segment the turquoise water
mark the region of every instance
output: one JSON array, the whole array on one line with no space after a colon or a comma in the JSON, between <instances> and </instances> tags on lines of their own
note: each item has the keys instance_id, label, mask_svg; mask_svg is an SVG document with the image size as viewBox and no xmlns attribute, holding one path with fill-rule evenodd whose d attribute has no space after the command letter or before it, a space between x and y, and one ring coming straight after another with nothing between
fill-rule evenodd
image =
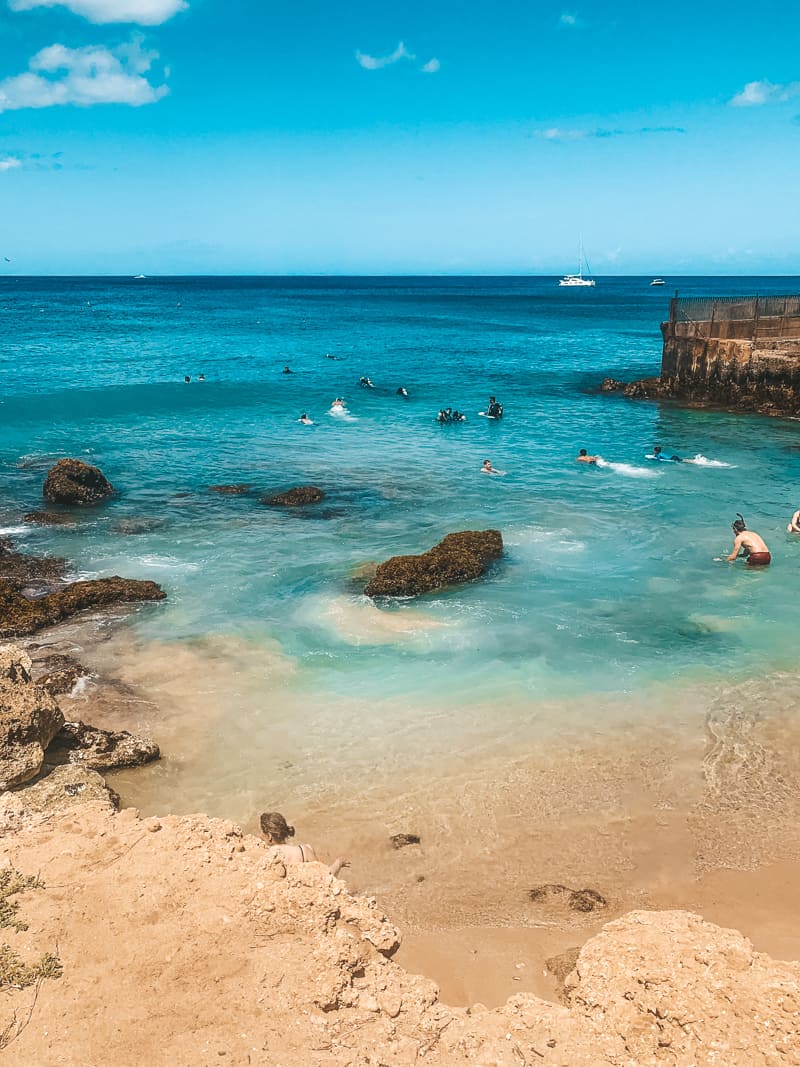
<instances>
[{"instance_id":1,"label":"turquoise water","mask_svg":"<svg viewBox=\"0 0 800 1067\"><path fill-rule=\"evenodd\" d=\"M787 519L800 504L798 423L696 411L590 392L605 375L625 378L658 372L660 331L673 287L652 291L644 278L600 280L595 290L560 290L553 279L24 279L0 278L0 523L26 550L67 555L80 576L118 573L160 581L170 599L135 616L137 636L154 641L231 638L282 650L297 667L291 685L303 693L464 703L635 692L655 682L741 676L795 666L794 612L800 592L800 541L785 534ZM421 600L384 606L408 622L383 626L349 580L353 567L398 553L423 551L452 530L490 527L503 531L507 555L485 580ZM67 454L98 464L120 491L110 504L82 516L75 529L22 527L21 514L41 505L41 485L48 465ZM773 549L774 566L759 573L713 561L731 548L730 521L739 510ZM797 292L795 279L679 279L683 294ZM258 494L307 483L321 485L329 498L306 516L261 507ZM686 457L701 455L726 466L647 463L653 443ZM252 482L254 495L227 498L208 492L208 485ZM465 425L438 426L435 412L449 404L468 413ZM158 527L132 536L118 532L120 519L151 519ZM573 462L580 446L613 464L596 470ZM490 393L506 406L500 423L480 418ZM345 396L353 421L337 420L327 412L335 396ZM486 457L507 475L489 478L478 472ZM375 390L358 388L360 375L371 376ZM303 410L315 420L309 428L295 422Z\"/></svg>"}]
</instances>

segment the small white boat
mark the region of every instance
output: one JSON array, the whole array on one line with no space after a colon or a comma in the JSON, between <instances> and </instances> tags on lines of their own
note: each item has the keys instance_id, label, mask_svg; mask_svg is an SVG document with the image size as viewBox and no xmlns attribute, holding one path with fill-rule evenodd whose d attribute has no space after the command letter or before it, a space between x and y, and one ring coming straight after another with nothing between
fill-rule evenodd
<instances>
[{"instance_id":1,"label":"small white boat","mask_svg":"<svg viewBox=\"0 0 800 1067\"><path fill-rule=\"evenodd\" d=\"M660 278L655 278L651 281L650 286L665 286L665 281Z\"/></svg>"},{"instance_id":2,"label":"small white boat","mask_svg":"<svg viewBox=\"0 0 800 1067\"><path fill-rule=\"evenodd\" d=\"M134 276L134 280L145 280L146 276L142 274L137 274L139 275Z\"/></svg>"},{"instance_id":3,"label":"small white boat","mask_svg":"<svg viewBox=\"0 0 800 1067\"><path fill-rule=\"evenodd\" d=\"M579 245L579 269L577 274L567 274L560 279L558 285L564 287L594 287L596 283L594 279L590 276L591 272L583 250L582 239ZM587 277L583 277L582 268L584 263L586 263L587 271Z\"/></svg>"}]
</instances>

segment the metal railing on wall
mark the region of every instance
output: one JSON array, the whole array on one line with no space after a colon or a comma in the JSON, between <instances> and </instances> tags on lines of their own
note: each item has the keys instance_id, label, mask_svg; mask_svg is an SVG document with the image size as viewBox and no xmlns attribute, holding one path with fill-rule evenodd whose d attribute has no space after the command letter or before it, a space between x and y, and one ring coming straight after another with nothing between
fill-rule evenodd
<instances>
[{"instance_id":1,"label":"metal railing on wall","mask_svg":"<svg viewBox=\"0 0 800 1067\"><path fill-rule=\"evenodd\" d=\"M754 339L761 337L779 338L786 336L800 337L800 294L779 296L727 297L674 297L670 302L670 323L674 326L678 324L686 324L694 328L690 331L697 336L708 337L718 335ZM728 328L721 324L738 324Z\"/></svg>"}]
</instances>

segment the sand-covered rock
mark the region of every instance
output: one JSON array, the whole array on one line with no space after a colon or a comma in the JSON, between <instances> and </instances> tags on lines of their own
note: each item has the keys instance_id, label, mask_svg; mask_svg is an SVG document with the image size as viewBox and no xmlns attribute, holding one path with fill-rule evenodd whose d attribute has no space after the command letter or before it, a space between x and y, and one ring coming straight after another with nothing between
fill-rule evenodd
<instances>
[{"instance_id":1,"label":"sand-covered rock","mask_svg":"<svg viewBox=\"0 0 800 1067\"><path fill-rule=\"evenodd\" d=\"M67 458L58 461L48 472L43 488L43 496L50 503L60 505L74 505L85 506L99 503L111 496L115 491L113 486L98 468L73 458Z\"/></svg>"},{"instance_id":2,"label":"sand-covered rock","mask_svg":"<svg viewBox=\"0 0 800 1067\"><path fill-rule=\"evenodd\" d=\"M52 740L46 752L46 763L52 764L70 763L85 766L100 772L139 766L160 758L159 746L149 738L139 736L126 731L112 731L100 729L79 721L65 723Z\"/></svg>"},{"instance_id":3,"label":"sand-covered rock","mask_svg":"<svg viewBox=\"0 0 800 1067\"><path fill-rule=\"evenodd\" d=\"M162 600L167 596L156 582L128 579L114 576L108 578L74 582L60 590L34 599L27 598L8 581L0 579L0 637L8 637L28 635L69 618L84 610L126 603Z\"/></svg>"},{"instance_id":4,"label":"sand-covered rock","mask_svg":"<svg viewBox=\"0 0 800 1067\"><path fill-rule=\"evenodd\" d=\"M0 794L0 833L16 832L23 826L42 817L49 818L82 808L85 803L96 802L104 812L114 812L119 806L119 797L105 782L101 775L90 768L72 765L64 765L46 769L39 777L13 790Z\"/></svg>"},{"instance_id":5,"label":"sand-covered rock","mask_svg":"<svg viewBox=\"0 0 800 1067\"><path fill-rule=\"evenodd\" d=\"M499 530L480 531L466 531L450 534L429 551L419 555L396 556L379 565L374 576L367 584L364 591L367 596L412 596L475 579L483 575L493 561L503 555L503 540Z\"/></svg>"},{"instance_id":6,"label":"sand-covered rock","mask_svg":"<svg viewBox=\"0 0 800 1067\"><path fill-rule=\"evenodd\" d=\"M63 724L64 718L55 700L47 691L33 682L30 657L14 645L1 645L0 650L0 791L6 790L25 782L36 776L42 767L46 748Z\"/></svg>"},{"instance_id":7,"label":"sand-covered rock","mask_svg":"<svg viewBox=\"0 0 800 1067\"><path fill-rule=\"evenodd\" d=\"M272 859L266 845L229 822L196 816L139 819L133 810L112 814L109 804L74 801L71 809L31 811L15 832L0 837L0 862L40 876L43 886L19 897L19 919L29 926L25 933L3 932L30 957L57 947L64 973L34 990L8 990L0 1004L0 1033L16 1018L31 1018L3 1054L4 1067L90 1063L129 1067L193 1067L214 1063L259 1067L479 1067L660 1067L772 1067L797 1064L800 1027L800 964L779 962L757 952L743 936L682 912L636 912L608 925L576 954L555 964L566 977L568 1005L550 1004L528 993L514 996L500 1009L454 1009L441 1004L433 981L407 973L389 957L398 934L372 899L354 896L320 864L285 865ZM39 782L0 799L35 793ZM91 772L67 766L58 772Z\"/></svg>"},{"instance_id":8,"label":"sand-covered rock","mask_svg":"<svg viewBox=\"0 0 800 1067\"><path fill-rule=\"evenodd\" d=\"M293 488L281 493L265 497L260 502L265 505L279 507L294 507L305 506L317 503L325 497L324 491L317 486L304 486Z\"/></svg>"}]
</instances>

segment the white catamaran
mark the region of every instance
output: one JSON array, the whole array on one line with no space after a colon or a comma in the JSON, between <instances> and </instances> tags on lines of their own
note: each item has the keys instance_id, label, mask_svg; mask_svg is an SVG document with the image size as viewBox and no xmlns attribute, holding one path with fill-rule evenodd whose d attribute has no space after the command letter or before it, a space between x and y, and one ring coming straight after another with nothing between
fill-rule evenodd
<instances>
[{"instance_id":1,"label":"white catamaran","mask_svg":"<svg viewBox=\"0 0 800 1067\"><path fill-rule=\"evenodd\" d=\"M577 274L568 274L562 277L559 281L559 286L579 287L594 287L596 283L591 274L585 255L581 239L579 246L579 268ZM587 277L583 277L582 268L585 262L587 269Z\"/></svg>"}]
</instances>

